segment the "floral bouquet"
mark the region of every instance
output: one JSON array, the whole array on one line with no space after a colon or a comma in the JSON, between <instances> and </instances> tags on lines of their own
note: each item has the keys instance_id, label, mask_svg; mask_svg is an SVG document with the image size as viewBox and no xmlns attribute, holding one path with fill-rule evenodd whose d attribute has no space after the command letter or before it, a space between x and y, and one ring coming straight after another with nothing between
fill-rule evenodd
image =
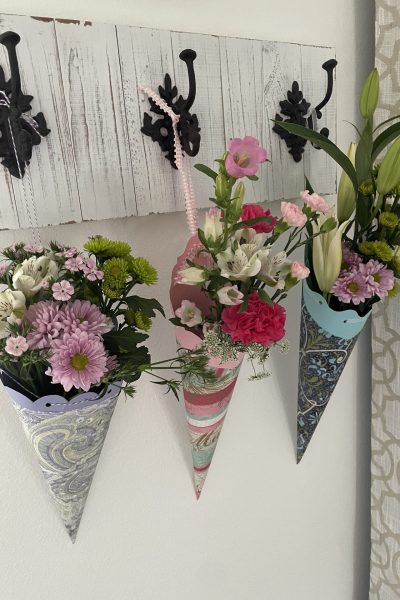
<instances>
[{"instance_id":1,"label":"floral bouquet","mask_svg":"<svg viewBox=\"0 0 400 600\"><path fill-rule=\"evenodd\" d=\"M201 164L195 166L214 181L214 196L211 200L215 206L206 214L204 230L199 229L197 236L192 237L174 269L171 291L171 301L176 316L172 321L177 327L177 339L181 347L189 349L201 348L209 357L209 367L215 374L215 382L207 385L192 376L187 376L183 383L187 417L191 438L196 492L199 496L214 453L244 355L248 357L253 367L252 380L267 376L266 364L273 346L284 352L288 344L284 341L286 313L281 303L291 288L309 275L309 268L300 262L291 260L291 255L311 237L318 237L336 228L335 218L327 217L317 232L310 234L306 231L316 226L322 215L329 213L330 207L319 195L303 193L303 209L290 202L281 202L281 216L277 218L257 204L244 204L245 185L239 179L248 178L255 181L259 165L267 160L267 153L255 138L247 136L243 139L232 139L228 150L218 162L219 172ZM288 237L283 250L277 250L276 244L284 233Z\"/></svg>"},{"instance_id":2,"label":"floral bouquet","mask_svg":"<svg viewBox=\"0 0 400 600\"><path fill-rule=\"evenodd\" d=\"M146 259L132 256L128 243L94 237L85 244L85 252L53 242L48 248L32 244L17 243L3 250L4 260L0 265L0 282L5 289L0 293L0 376L13 402L26 434L37 454L41 468L71 539L75 540L91 483L121 387L131 396L134 392L134 384L143 373L167 365L184 374L194 368L201 375L202 358L191 354L188 368L186 356L152 365L148 349L143 345L156 311L164 312L158 301L131 294L133 288L139 284L152 285L157 281L157 272ZM158 383L165 383L176 392L177 381L169 381L156 374Z\"/></svg>"},{"instance_id":3,"label":"floral bouquet","mask_svg":"<svg viewBox=\"0 0 400 600\"><path fill-rule=\"evenodd\" d=\"M397 293L396 279L400 270L400 122L389 124L400 117L393 117L373 129L373 118L379 96L379 73L374 69L365 82L360 97L360 111L364 121L363 131L358 131L359 142L351 144L346 156L336 145L319 134L303 127L280 122L288 131L316 143L336 161L343 170L338 189L337 204L337 217L340 224L336 232L332 231L312 240L307 257L311 273L303 288L303 296L299 367L297 453L299 462L305 451L361 331L370 314L373 304ZM323 217L313 224L314 232L325 225ZM389 146L381 163L378 157Z\"/></svg>"}]
</instances>

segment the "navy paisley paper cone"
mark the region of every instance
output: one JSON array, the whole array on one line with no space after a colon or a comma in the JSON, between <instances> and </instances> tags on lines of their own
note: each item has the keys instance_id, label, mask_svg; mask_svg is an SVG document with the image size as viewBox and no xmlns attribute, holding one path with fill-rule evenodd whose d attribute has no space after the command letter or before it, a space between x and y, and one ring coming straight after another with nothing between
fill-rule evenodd
<instances>
[{"instance_id":1,"label":"navy paisley paper cone","mask_svg":"<svg viewBox=\"0 0 400 600\"><path fill-rule=\"evenodd\" d=\"M300 462L314 433L357 340L358 336L370 314L360 317L354 310L338 311L332 310L321 295L311 290L306 282L304 282L301 315L299 362L298 391L297 428L297 462Z\"/></svg>"},{"instance_id":2,"label":"navy paisley paper cone","mask_svg":"<svg viewBox=\"0 0 400 600\"><path fill-rule=\"evenodd\" d=\"M103 395L93 392L81 393L68 401L60 396L45 396L33 402L23 394L5 385L7 391L11 398L26 435L35 453L52 497L55 503L63 523L72 541L75 541L89 491L121 387L110 384Z\"/></svg>"}]
</instances>

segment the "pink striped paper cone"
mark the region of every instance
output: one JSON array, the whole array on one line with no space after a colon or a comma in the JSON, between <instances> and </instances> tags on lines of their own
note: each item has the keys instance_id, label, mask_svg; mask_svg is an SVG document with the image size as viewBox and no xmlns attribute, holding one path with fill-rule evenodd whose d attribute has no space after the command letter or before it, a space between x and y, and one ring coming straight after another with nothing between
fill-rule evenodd
<instances>
[{"instance_id":1,"label":"pink striped paper cone","mask_svg":"<svg viewBox=\"0 0 400 600\"><path fill-rule=\"evenodd\" d=\"M221 364L218 359L210 358L208 367L216 374L216 381L212 383L205 383L202 379L195 376L189 376L184 380L183 389L186 413L192 449L195 491L198 499L201 493L217 444L237 379L242 361L242 355L236 360ZM194 262L201 264L201 260L197 255L201 245L197 236L193 236L189 241L183 254L179 257L176 265L173 270L170 294L171 302L174 312L181 304L182 300L189 300L193 302L202 310L203 314L208 314L211 310L212 304L209 298L198 287L179 284L178 279L178 271L184 267L187 258ZM179 347L191 350L201 346L201 339L195 334L181 327L176 327L176 339Z\"/></svg>"}]
</instances>

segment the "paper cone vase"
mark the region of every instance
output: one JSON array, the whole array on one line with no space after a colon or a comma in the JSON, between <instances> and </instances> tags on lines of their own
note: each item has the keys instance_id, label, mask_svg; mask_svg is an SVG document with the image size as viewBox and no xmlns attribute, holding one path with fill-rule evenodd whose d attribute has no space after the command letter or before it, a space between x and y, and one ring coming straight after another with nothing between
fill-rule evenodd
<instances>
[{"instance_id":1,"label":"paper cone vase","mask_svg":"<svg viewBox=\"0 0 400 600\"><path fill-rule=\"evenodd\" d=\"M195 491L199 499L215 451L239 372L243 357L242 355L236 360L221 364L218 359L210 358L208 365L214 372L216 376L216 381L212 383L206 383L200 378L190 376L185 379L183 385L184 400L189 433L191 442ZM202 310L203 314L208 314L211 310L212 304L208 296L202 293L199 287L179 284L177 280L179 270L183 268L187 258L194 262L201 264L201 259L196 255L201 245L196 235L190 239L184 252L179 258L173 270L170 293L171 303L174 312L181 304L184 299L192 301ZM176 335L178 346L187 349L195 349L201 345L201 339L193 333L180 327L176 327Z\"/></svg>"},{"instance_id":2,"label":"paper cone vase","mask_svg":"<svg viewBox=\"0 0 400 600\"><path fill-rule=\"evenodd\" d=\"M304 282L301 315L298 387L297 436L297 463L301 460L314 433L357 340L358 336L370 314L360 317L354 310L338 311L332 310L321 295L311 290L306 282Z\"/></svg>"},{"instance_id":3,"label":"paper cone vase","mask_svg":"<svg viewBox=\"0 0 400 600\"><path fill-rule=\"evenodd\" d=\"M33 402L23 394L5 385L7 391L11 398L26 435L35 453L52 497L55 503L63 523L72 541L75 542L76 537L88 494L120 390L116 385L109 385L104 394L100 396L93 392L82 393L67 401L61 396L45 396Z\"/></svg>"}]
</instances>

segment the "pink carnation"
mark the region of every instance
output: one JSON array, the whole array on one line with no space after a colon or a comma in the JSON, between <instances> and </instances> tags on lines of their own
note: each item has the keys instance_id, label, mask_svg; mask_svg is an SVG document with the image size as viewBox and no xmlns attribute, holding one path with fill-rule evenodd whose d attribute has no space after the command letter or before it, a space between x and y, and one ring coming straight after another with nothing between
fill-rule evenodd
<instances>
[{"instance_id":1,"label":"pink carnation","mask_svg":"<svg viewBox=\"0 0 400 600\"><path fill-rule=\"evenodd\" d=\"M64 332L68 333L72 333L78 330L87 332L96 335L101 335L111 330L111 325L105 315L101 312L97 306L87 301L76 300L61 306L60 313Z\"/></svg>"},{"instance_id":2,"label":"pink carnation","mask_svg":"<svg viewBox=\"0 0 400 600\"><path fill-rule=\"evenodd\" d=\"M228 151L228 155L225 161L225 167L229 175L237 179L243 177L255 175L261 163L267 161L267 151L259 145L259 141L255 138L251 136L247 136L242 139L240 138L235 138L230 140Z\"/></svg>"},{"instance_id":3,"label":"pink carnation","mask_svg":"<svg viewBox=\"0 0 400 600\"><path fill-rule=\"evenodd\" d=\"M74 334L65 334L59 339L54 342L52 354L50 360L50 367L45 373L52 377L52 384L60 383L67 392L73 387L87 391L94 385L99 384L107 369L107 357L103 343L95 336L91 335L84 331L77 330Z\"/></svg>"},{"instance_id":4,"label":"pink carnation","mask_svg":"<svg viewBox=\"0 0 400 600\"><path fill-rule=\"evenodd\" d=\"M291 265L291 275L295 278L299 280L301 280L306 279L309 275L311 270L302 263L298 261L294 261Z\"/></svg>"},{"instance_id":5,"label":"pink carnation","mask_svg":"<svg viewBox=\"0 0 400 600\"><path fill-rule=\"evenodd\" d=\"M313 211L324 214L328 214L331 209L330 207L324 198L316 193L310 194L308 190L300 192L300 196L304 203L308 205Z\"/></svg>"},{"instance_id":6,"label":"pink carnation","mask_svg":"<svg viewBox=\"0 0 400 600\"><path fill-rule=\"evenodd\" d=\"M259 297L256 291L248 295L248 305L246 310L241 312L241 305L232 306L225 308L222 312L222 330L229 334L233 341L245 344L256 343L269 347L275 342L283 338L285 334L285 326L286 314L285 309L278 304L265 304Z\"/></svg>"},{"instance_id":7,"label":"pink carnation","mask_svg":"<svg viewBox=\"0 0 400 600\"><path fill-rule=\"evenodd\" d=\"M54 339L58 337L63 328L62 320L58 305L55 302L41 301L30 306L25 315L24 319L31 326L31 330L26 337L30 348L46 348L50 347Z\"/></svg>"},{"instance_id":8,"label":"pink carnation","mask_svg":"<svg viewBox=\"0 0 400 600\"><path fill-rule=\"evenodd\" d=\"M299 227L303 227L307 222L307 218L305 214L293 203L283 201L281 204L281 210L282 216L285 222L290 226Z\"/></svg>"},{"instance_id":9,"label":"pink carnation","mask_svg":"<svg viewBox=\"0 0 400 600\"><path fill-rule=\"evenodd\" d=\"M244 221L255 219L259 217L268 217L270 221L263 221L251 226L257 233L268 233L272 232L277 222L276 218L272 216L270 210L264 211L262 207L258 204L244 204L242 211L241 220Z\"/></svg>"}]
</instances>

